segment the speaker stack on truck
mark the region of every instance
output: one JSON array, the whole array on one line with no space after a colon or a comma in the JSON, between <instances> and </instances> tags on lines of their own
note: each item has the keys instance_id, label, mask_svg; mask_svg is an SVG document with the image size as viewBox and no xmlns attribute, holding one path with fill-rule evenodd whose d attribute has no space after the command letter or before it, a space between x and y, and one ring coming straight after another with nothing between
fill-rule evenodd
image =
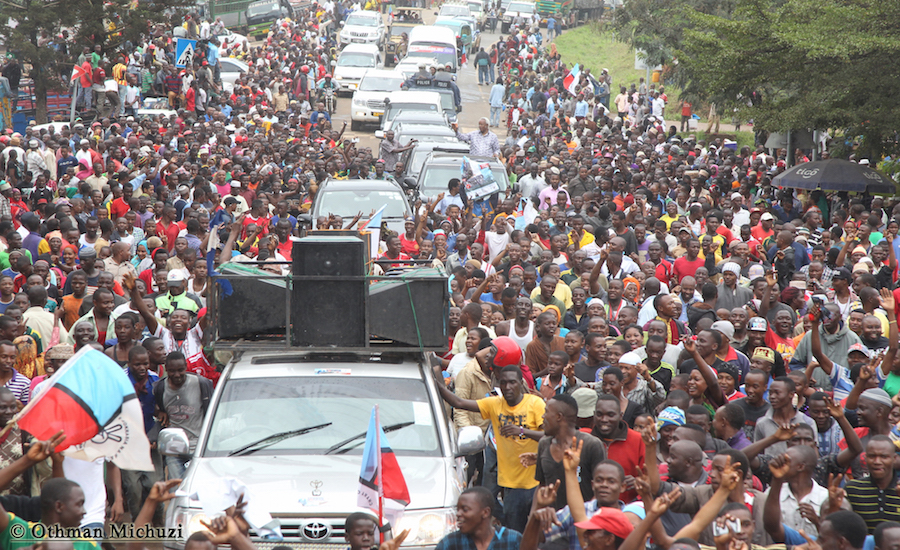
<instances>
[{"instance_id":1,"label":"speaker stack on truck","mask_svg":"<svg viewBox=\"0 0 900 550\"><path fill-rule=\"evenodd\" d=\"M214 280L228 283L217 286L214 316L218 339L249 343L283 340L288 346L322 348L368 348L377 347L412 350L439 350L447 347L449 295L446 275L442 270L426 267L392 270L385 276L368 276L368 235L319 233L293 241L290 276L278 277L249 265L231 262L223 265ZM230 286L230 292L222 291Z\"/></svg>"}]
</instances>

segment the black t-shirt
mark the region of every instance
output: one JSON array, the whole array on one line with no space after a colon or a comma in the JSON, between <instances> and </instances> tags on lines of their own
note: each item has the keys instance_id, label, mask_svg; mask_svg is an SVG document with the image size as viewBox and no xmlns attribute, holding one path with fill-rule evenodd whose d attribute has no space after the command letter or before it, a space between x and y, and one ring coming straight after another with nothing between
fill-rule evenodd
<instances>
[{"instance_id":1,"label":"black t-shirt","mask_svg":"<svg viewBox=\"0 0 900 550\"><path fill-rule=\"evenodd\" d=\"M565 474L562 462L556 462L551 455L550 446L553 438L545 435L539 442L535 478L543 486L561 480L554 508L558 510L566 506L565 483L566 485ZM594 500L592 485L593 470L596 465L606 458L605 448L601 440L590 434L579 431L575 431L575 437L583 443L580 465L581 474L579 483L583 498L587 501Z\"/></svg>"},{"instance_id":2,"label":"black t-shirt","mask_svg":"<svg viewBox=\"0 0 900 550\"><path fill-rule=\"evenodd\" d=\"M597 371L608 367L609 363L602 361L597 366L589 366L586 361L581 361L573 366L575 376L584 383L592 383L596 381L596 375Z\"/></svg>"},{"instance_id":3,"label":"black t-shirt","mask_svg":"<svg viewBox=\"0 0 900 550\"><path fill-rule=\"evenodd\" d=\"M690 358L683 361L677 369L679 373L686 374L690 374L693 370L697 369L697 365L693 358ZM710 365L717 373L726 363L717 357L716 357L715 361Z\"/></svg>"},{"instance_id":4,"label":"black t-shirt","mask_svg":"<svg viewBox=\"0 0 900 550\"><path fill-rule=\"evenodd\" d=\"M746 436L752 441L756 423L757 423L758 419L764 416L771 406L768 402L763 401L762 405L758 406L754 406L747 402L746 398L739 398L730 402L738 405L744 410L745 420L743 430Z\"/></svg>"}]
</instances>

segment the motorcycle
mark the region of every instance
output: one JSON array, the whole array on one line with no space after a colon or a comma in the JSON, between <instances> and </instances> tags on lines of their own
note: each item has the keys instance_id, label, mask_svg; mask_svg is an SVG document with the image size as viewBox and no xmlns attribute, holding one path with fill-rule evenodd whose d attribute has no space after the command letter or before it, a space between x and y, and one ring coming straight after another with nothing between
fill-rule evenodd
<instances>
[{"instance_id":1,"label":"motorcycle","mask_svg":"<svg viewBox=\"0 0 900 550\"><path fill-rule=\"evenodd\" d=\"M323 102L325 105L326 111L330 114L328 115L333 115L335 111L335 98L334 89L329 87L323 88Z\"/></svg>"}]
</instances>

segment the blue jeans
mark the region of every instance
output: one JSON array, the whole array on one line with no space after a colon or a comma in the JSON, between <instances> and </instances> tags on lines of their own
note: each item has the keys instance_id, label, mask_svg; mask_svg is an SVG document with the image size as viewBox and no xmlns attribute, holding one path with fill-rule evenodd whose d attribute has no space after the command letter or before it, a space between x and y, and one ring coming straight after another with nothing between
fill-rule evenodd
<instances>
[{"instance_id":1,"label":"blue jeans","mask_svg":"<svg viewBox=\"0 0 900 550\"><path fill-rule=\"evenodd\" d=\"M127 86L119 84L118 87L119 103L119 107L118 111L117 116L121 116L124 115L126 95L127 95Z\"/></svg>"},{"instance_id":2,"label":"blue jeans","mask_svg":"<svg viewBox=\"0 0 900 550\"><path fill-rule=\"evenodd\" d=\"M493 84L496 80L495 73L495 64L491 63L493 64L489 64L489 83Z\"/></svg>"},{"instance_id":3,"label":"blue jeans","mask_svg":"<svg viewBox=\"0 0 900 550\"><path fill-rule=\"evenodd\" d=\"M499 520L503 520L502 506L497 498L500 492L500 488L497 483L497 468L498 468L496 451L488 440L484 452L484 458L483 471L481 485L490 491L493 496L495 503L495 517Z\"/></svg>"},{"instance_id":4,"label":"blue jeans","mask_svg":"<svg viewBox=\"0 0 900 550\"><path fill-rule=\"evenodd\" d=\"M80 92L80 98L82 101L84 106L84 110L90 110L92 105L92 87L80 87L80 85L78 89Z\"/></svg>"},{"instance_id":5,"label":"blue jeans","mask_svg":"<svg viewBox=\"0 0 900 550\"><path fill-rule=\"evenodd\" d=\"M500 123L500 119L501 115L502 107L490 107L490 126L498 127Z\"/></svg>"},{"instance_id":6,"label":"blue jeans","mask_svg":"<svg viewBox=\"0 0 900 550\"><path fill-rule=\"evenodd\" d=\"M166 479L182 479L186 469L186 461L176 456L165 456L165 463L167 470L167 475Z\"/></svg>"},{"instance_id":7,"label":"blue jeans","mask_svg":"<svg viewBox=\"0 0 900 550\"><path fill-rule=\"evenodd\" d=\"M478 65L478 71L479 85L483 85L486 81L490 83L488 76L488 65Z\"/></svg>"},{"instance_id":8,"label":"blue jeans","mask_svg":"<svg viewBox=\"0 0 900 550\"><path fill-rule=\"evenodd\" d=\"M516 489L504 488L503 506L504 516L504 526L520 533L524 532L532 505L532 502L536 488L528 489Z\"/></svg>"}]
</instances>

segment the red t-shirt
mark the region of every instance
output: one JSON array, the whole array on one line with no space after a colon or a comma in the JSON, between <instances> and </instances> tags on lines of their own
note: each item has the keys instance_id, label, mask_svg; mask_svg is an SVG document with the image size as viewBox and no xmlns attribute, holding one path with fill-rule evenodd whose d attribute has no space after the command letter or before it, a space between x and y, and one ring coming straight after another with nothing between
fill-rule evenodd
<instances>
[{"instance_id":1,"label":"red t-shirt","mask_svg":"<svg viewBox=\"0 0 900 550\"><path fill-rule=\"evenodd\" d=\"M793 339L791 337L785 338L780 337L770 326L767 330L765 340L766 346L780 353L783 357L785 362L788 362L793 355L796 349Z\"/></svg>"},{"instance_id":2,"label":"red t-shirt","mask_svg":"<svg viewBox=\"0 0 900 550\"><path fill-rule=\"evenodd\" d=\"M755 239L761 243L765 241L765 239L774 235L774 230L767 231L763 228L761 224L759 224L751 228L751 236Z\"/></svg>"},{"instance_id":3,"label":"red t-shirt","mask_svg":"<svg viewBox=\"0 0 900 550\"><path fill-rule=\"evenodd\" d=\"M643 467L645 460L645 445L640 434L636 430L628 429L626 437L624 441L614 441L608 442L607 453L607 458L620 464L624 470L626 476L636 476L640 475L639 466ZM620 500L627 503L637 499L637 495L636 490L632 489L623 491L620 495Z\"/></svg>"},{"instance_id":4,"label":"red t-shirt","mask_svg":"<svg viewBox=\"0 0 900 550\"><path fill-rule=\"evenodd\" d=\"M110 216L112 221L114 221L121 217L124 217L126 213L130 210L130 205L124 201L123 196L112 201L109 206L110 210Z\"/></svg>"},{"instance_id":5,"label":"red t-shirt","mask_svg":"<svg viewBox=\"0 0 900 550\"><path fill-rule=\"evenodd\" d=\"M658 280L667 284L667 286L670 282L673 274L672 264L665 260L661 260L660 263L656 266L655 275Z\"/></svg>"},{"instance_id":6,"label":"red t-shirt","mask_svg":"<svg viewBox=\"0 0 900 550\"><path fill-rule=\"evenodd\" d=\"M169 250L173 250L175 242L181 229L184 229L183 225L178 222L171 222L167 228L161 221L156 223L157 229L157 234L166 236L167 241L166 245Z\"/></svg>"},{"instance_id":7,"label":"red t-shirt","mask_svg":"<svg viewBox=\"0 0 900 550\"><path fill-rule=\"evenodd\" d=\"M693 261L688 260L686 255L675 260L673 268L673 275L678 285L684 277L689 275L692 276L695 274L696 270L705 265L705 260L698 258Z\"/></svg>"},{"instance_id":8,"label":"red t-shirt","mask_svg":"<svg viewBox=\"0 0 900 550\"><path fill-rule=\"evenodd\" d=\"M401 251L406 254L413 256L417 255L419 252L419 246L415 238L411 239L406 239L405 234L400 234L399 238L401 242Z\"/></svg>"}]
</instances>

